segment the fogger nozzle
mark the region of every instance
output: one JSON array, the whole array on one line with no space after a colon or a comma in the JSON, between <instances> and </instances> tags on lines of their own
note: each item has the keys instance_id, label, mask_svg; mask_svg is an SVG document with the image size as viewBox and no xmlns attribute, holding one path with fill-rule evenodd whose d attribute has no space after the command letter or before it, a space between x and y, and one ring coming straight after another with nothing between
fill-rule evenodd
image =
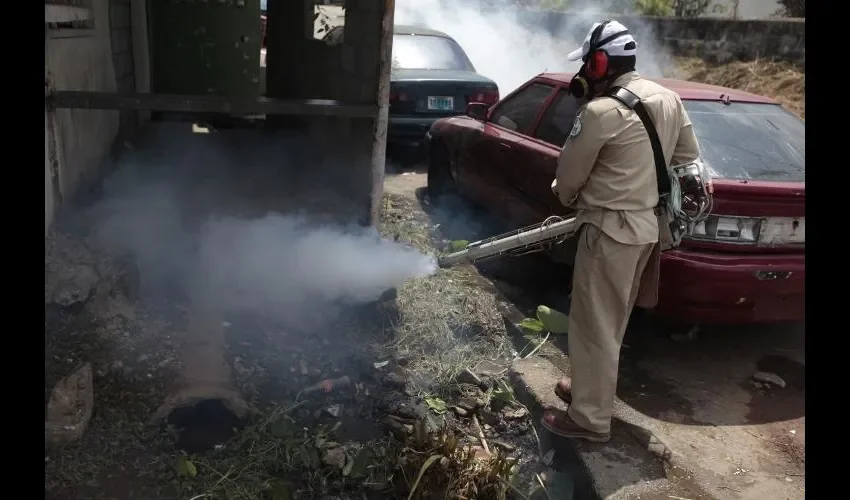
<instances>
[{"instance_id":1,"label":"fogger nozzle","mask_svg":"<svg viewBox=\"0 0 850 500\"><path fill-rule=\"evenodd\" d=\"M568 238L577 230L575 217L564 219L554 216L541 223L472 243L460 250L443 255L438 258L438 265L443 268L466 263L474 263L487 258L519 251L523 253L529 253L543 249L543 245L547 243L557 244Z\"/></svg>"},{"instance_id":2,"label":"fogger nozzle","mask_svg":"<svg viewBox=\"0 0 850 500\"><path fill-rule=\"evenodd\" d=\"M438 258L437 263L440 268L447 268L452 267L459 264L475 262L468 259L468 249L464 249L459 251L453 252Z\"/></svg>"}]
</instances>

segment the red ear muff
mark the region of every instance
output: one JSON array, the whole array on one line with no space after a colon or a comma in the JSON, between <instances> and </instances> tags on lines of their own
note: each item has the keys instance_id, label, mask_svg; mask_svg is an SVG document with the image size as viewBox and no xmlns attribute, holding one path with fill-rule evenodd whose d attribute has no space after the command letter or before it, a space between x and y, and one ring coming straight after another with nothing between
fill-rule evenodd
<instances>
[{"instance_id":1,"label":"red ear muff","mask_svg":"<svg viewBox=\"0 0 850 500\"><path fill-rule=\"evenodd\" d=\"M602 78L607 74L608 68L608 56L605 50L596 50L589 56L586 66L586 72L588 77L593 80L598 80Z\"/></svg>"}]
</instances>

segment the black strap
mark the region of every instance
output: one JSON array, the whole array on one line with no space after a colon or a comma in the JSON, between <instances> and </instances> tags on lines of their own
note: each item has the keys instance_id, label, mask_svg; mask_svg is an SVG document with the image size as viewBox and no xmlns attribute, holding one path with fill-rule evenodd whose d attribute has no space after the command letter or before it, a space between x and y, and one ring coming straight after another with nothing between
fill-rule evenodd
<instances>
[{"instance_id":1,"label":"black strap","mask_svg":"<svg viewBox=\"0 0 850 500\"><path fill-rule=\"evenodd\" d=\"M663 152L662 146L655 127L644 105L639 96L627 89L622 87L612 87L603 95L615 99L636 112L647 131L652 148L655 163L657 179L657 184L659 196L659 205L662 205L661 198L669 194L671 190L670 178Z\"/></svg>"},{"instance_id":2,"label":"black strap","mask_svg":"<svg viewBox=\"0 0 850 500\"><path fill-rule=\"evenodd\" d=\"M601 40L596 42L589 51L590 52L597 50L602 47L606 44L630 32L627 30L622 30L611 35Z\"/></svg>"}]
</instances>

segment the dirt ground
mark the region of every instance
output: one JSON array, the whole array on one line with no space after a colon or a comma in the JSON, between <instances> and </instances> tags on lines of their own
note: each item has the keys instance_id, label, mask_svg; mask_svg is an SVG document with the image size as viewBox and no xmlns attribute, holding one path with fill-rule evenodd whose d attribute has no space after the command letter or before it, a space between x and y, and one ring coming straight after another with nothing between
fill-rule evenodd
<instances>
[{"instance_id":1,"label":"dirt ground","mask_svg":"<svg viewBox=\"0 0 850 500\"><path fill-rule=\"evenodd\" d=\"M747 62L737 62L721 65L712 65L699 58L679 58L679 67L671 72L670 77L695 81L734 88L773 98L805 120L805 73L803 69L787 63L759 60Z\"/></svg>"},{"instance_id":2,"label":"dirt ground","mask_svg":"<svg viewBox=\"0 0 850 500\"><path fill-rule=\"evenodd\" d=\"M248 404L248 415L239 421L226 407L210 401L172 413L165 422L152 419L187 366L183 347L194 319L187 288L179 281L129 285L132 266L110 268L97 264L113 260L113 251L94 237L100 210L64 217L48 239L45 293L45 403L58 381L86 362L93 367L93 414L80 442L45 445L45 496L51 499L160 499L217 498L248 499L327 498L431 498L451 492L469 498L503 498L521 490L523 498L542 498L537 474L544 472L532 419L504 382L513 351L492 295L472 286L467 269L440 271L433 276L408 281L397 290L395 299L345 307L317 302L301 314L284 318L255 311L224 310L213 329L224 331L224 356L235 388ZM256 217L270 197L239 194L243 186L230 181L227 158L205 155L202 165L212 182L196 185L189 162L169 161L168 155L185 158L185 152L161 151L163 173L192 211L177 216L190 226L203 220L205 211L225 205L229 211ZM386 196L382 210L382 236L431 253L443 239L437 226L408 197ZM150 237L176 218L158 202L142 206L156 224L134 228ZM155 259L170 259L187 249L174 242L152 254ZM248 155L240 154L239 170L244 176L253 166ZM165 182L156 176L151 185L160 186ZM236 133L227 144L241 142ZM281 185L268 179L260 185ZM210 141L192 136L186 141Z\"/></svg>"}]
</instances>

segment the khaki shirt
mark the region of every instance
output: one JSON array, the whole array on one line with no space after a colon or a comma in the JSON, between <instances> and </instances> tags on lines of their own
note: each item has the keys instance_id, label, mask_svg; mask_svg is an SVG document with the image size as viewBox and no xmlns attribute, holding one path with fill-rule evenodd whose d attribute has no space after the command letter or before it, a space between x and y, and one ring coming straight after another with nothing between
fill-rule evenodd
<instances>
[{"instance_id":1,"label":"khaki shirt","mask_svg":"<svg viewBox=\"0 0 850 500\"><path fill-rule=\"evenodd\" d=\"M591 100L579 111L573 128L559 156L556 179L553 185L562 204L569 206L575 203L578 213L578 223L593 223L613 239L626 244L645 244L659 242L658 222L654 210L659 200L656 171L652 149L646 130L637 114L615 99L606 97ZM641 77L634 71L618 77L611 85L625 87L641 98L657 130L667 164L675 165L695 160L700 152L689 118L678 95L674 92Z\"/></svg>"}]
</instances>

